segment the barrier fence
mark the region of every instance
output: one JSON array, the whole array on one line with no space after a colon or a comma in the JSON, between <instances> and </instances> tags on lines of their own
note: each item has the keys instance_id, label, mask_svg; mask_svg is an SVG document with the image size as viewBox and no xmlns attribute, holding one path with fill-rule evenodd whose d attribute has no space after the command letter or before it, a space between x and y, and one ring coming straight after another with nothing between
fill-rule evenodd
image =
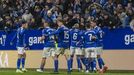
<instances>
[{"instance_id":1,"label":"barrier fence","mask_svg":"<svg viewBox=\"0 0 134 75\"><path fill-rule=\"evenodd\" d=\"M110 50L111 49L121 49L119 50L126 49L134 49L134 32L129 28L122 28L111 30L110 30L106 28L104 28L103 31L105 32L103 41L104 45L104 49ZM41 30L29 30L27 31L26 40L27 44L31 51L32 50L38 50L43 49L43 42L40 42L39 40L41 37L41 32L42 34ZM5 31L0 31L0 50L16 50L16 43L15 45L16 39L13 45L10 45L10 42L14 35L15 35L16 31L12 31L9 33L3 32Z\"/></svg>"}]
</instances>

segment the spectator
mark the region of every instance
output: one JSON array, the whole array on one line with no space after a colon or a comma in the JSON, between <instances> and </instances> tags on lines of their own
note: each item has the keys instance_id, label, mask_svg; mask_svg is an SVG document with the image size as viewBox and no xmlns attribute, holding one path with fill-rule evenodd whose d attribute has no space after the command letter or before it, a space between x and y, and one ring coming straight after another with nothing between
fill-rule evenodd
<instances>
[{"instance_id":1,"label":"spectator","mask_svg":"<svg viewBox=\"0 0 134 75\"><path fill-rule=\"evenodd\" d=\"M47 21L50 25L50 27L54 27L54 23L56 19L55 13L54 15L52 12L53 11L48 11L44 19L46 20L44 21Z\"/></svg>"},{"instance_id":2,"label":"spectator","mask_svg":"<svg viewBox=\"0 0 134 75\"><path fill-rule=\"evenodd\" d=\"M116 13L122 13L124 10L122 5L120 4L118 4L116 10L115 8Z\"/></svg>"},{"instance_id":3,"label":"spectator","mask_svg":"<svg viewBox=\"0 0 134 75\"><path fill-rule=\"evenodd\" d=\"M0 16L0 30L4 29L3 28L3 20Z\"/></svg>"},{"instance_id":4,"label":"spectator","mask_svg":"<svg viewBox=\"0 0 134 75\"><path fill-rule=\"evenodd\" d=\"M28 11L30 10L25 10L25 12L22 16L22 19L28 22L29 23L33 18L32 14Z\"/></svg>"},{"instance_id":5,"label":"spectator","mask_svg":"<svg viewBox=\"0 0 134 75\"><path fill-rule=\"evenodd\" d=\"M126 19L127 18L127 14L124 12L120 13L118 15L120 19L121 23L121 25L123 28L127 26L128 23Z\"/></svg>"},{"instance_id":6,"label":"spectator","mask_svg":"<svg viewBox=\"0 0 134 75\"><path fill-rule=\"evenodd\" d=\"M52 8L53 7L53 3L52 0L46 0L45 6L46 5L50 7L48 8Z\"/></svg>"},{"instance_id":7,"label":"spectator","mask_svg":"<svg viewBox=\"0 0 134 75\"><path fill-rule=\"evenodd\" d=\"M5 18L3 25L4 23L4 29L6 32L10 32L13 28L13 22L11 17L7 15L5 15L4 20Z\"/></svg>"},{"instance_id":8,"label":"spectator","mask_svg":"<svg viewBox=\"0 0 134 75\"><path fill-rule=\"evenodd\" d=\"M130 23L130 27L134 32L134 19L132 19L132 21Z\"/></svg>"},{"instance_id":9,"label":"spectator","mask_svg":"<svg viewBox=\"0 0 134 75\"><path fill-rule=\"evenodd\" d=\"M125 17L125 25L128 26L129 26L129 24L132 19L132 18L134 15L132 10L128 10L126 14L128 15Z\"/></svg>"},{"instance_id":10,"label":"spectator","mask_svg":"<svg viewBox=\"0 0 134 75\"><path fill-rule=\"evenodd\" d=\"M71 19L73 17L73 13L71 9L69 9L67 15L68 13L69 18Z\"/></svg>"},{"instance_id":11,"label":"spectator","mask_svg":"<svg viewBox=\"0 0 134 75\"><path fill-rule=\"evenodd\" d=\"M68 29L70 27L68 23L69 21L69 16L66 14L63 15L63 20L66 27L67 25Z\"/></svg>"},{"instance_id":12,"label":"spectator","mask_svg":"<svg viewBox=\"0 0 134 75\"><path fill-rule=\"evenodd\" d=\"M45 5L40 14L42 18L45 18L49 9L51 9L46 5Z\"/></svg>"},{"instance_id":13,"label":"spectator","mask_svg":"<svg viewBox=\"0 0 134 75\"><path fill-rule=\"evenodd\" d=\"M123 6L127 6L128 2L128 0L122 0L122 2L121 2Z\"/></svg>"},{"instance_id":14,"label":"spectator","mask_svg":"<svg viewBox=\"0 0 134 75\"><path fill-rule=\"evenodd\" d=\"M76 13L77 14L74 14L73 18L71 20L70 19L68 23L69 27L69 28L73 28L71 27L76 23L80 23L80 14Z\"/></svg>"},{"instance_id":15,"label":"spectator","mask_svg":"<svg viewBox=\"0 0 134 75\"><path fill-rule=\"evenodd\" d=\"M81 4L80 0L75 0L73 4L73 12L76 13L81 13Z\"/></svg>"},{"instance_id":16,"label":"spectator","mask_svg":"<svg viewBox=\"0 0 134 75\"><path fill-rule=\"evenodd\" d=\"M107 1L108 0L100 0L99 3L99 5L100 3L103 7L104 5Z\"/></svg>"},{"instance_id":17,"label":"spectator","mask_svg":"<svg viewBox=\"0 0 134 75\"><path fill-rule=\"evenodd\" d=\"M30 28L35 29L39 28L42 24L42 19L40 14L41 12L41 8L39 6L35 6L33 13L32 14L34 19L33 23L34 22L31 26L30 24Z\"/></svg>"},{"instance_id":18,"label":"spectator","mask_svg":"<svg viewBox=\"0 0 134 75\"><path fill-rule=\"evenodd\" d=\"M16 29L20 27L21 27L21 20L23 19L16 18L13 25L14 29Z\"/></svg>"},{"instance_id":19,"label":"spectator","mask_svg":"<svg viewBox=\"0 0 134 75\"><path fill-rule=\"evenodd\" d=\"M114 29L114 28L118 27L118 26L120 22L120 20L116 17L115 19L116 14L113 16L112 16L109 14L105 12L102 16L103 17L102 20L101 26L104 27L106 26L107 27L110 29Z\"/></svg>"},{"instance_id":20,"label":"spectator","mask_svg":"<svg viewBox=\"0 0 134 75\"><path fill-rule=\"evenodd\" d=\"M114 28L120 27L119 23L120 25L124 27L129 26L130 22L131 21L134 14L134 9L133 4L134 0L0 0L0 13L1 19L0 23L1 27L0 29L4 29L5 26L9 28L15 28L19 27L19 20L24 19L28 21L29 21L29 25L31 29L37 29L41 27L42 25L42 19L49 22L50 24L50 26L55 27L56 25L56 20L59 19L59 18L64 20L66 25L70 28L71 28L74 23L80 23L80 25L85 25L87 21L90 21L91 19L95 19L98 21L98 25L102 27L107 27L111 29ZM5 15L7 15L10 17L10 21L5 18ZM101 12L106 11L108 15L107 15L104 13ZM10 24L11 25L6 25L6 24ZM107 21L109 22L106 22Z\"/></svg>"},{"instance_id":21,"label":"spectator","mask_svg":"<svg viewBox=\"0 0 134 75\"><path fill-rule=\"evenodd\" d=\"M115 14L113 13L115 8L115 4L114 4L113 0L107 0L109 1L105 3L103 7L105 10L111 14Z\"/></svg>"},{"instance_id":22,"label":"spectator","mask_svg":"<svg viewBox=\"0 0 134 75\"><path fill-rule=\"evenodd\" d=\"M133 8L132 3L128 3L126 7L125 6L126 11L132 10L133 12L134 10L134 6Z\"/></svg>"}]
</instances>

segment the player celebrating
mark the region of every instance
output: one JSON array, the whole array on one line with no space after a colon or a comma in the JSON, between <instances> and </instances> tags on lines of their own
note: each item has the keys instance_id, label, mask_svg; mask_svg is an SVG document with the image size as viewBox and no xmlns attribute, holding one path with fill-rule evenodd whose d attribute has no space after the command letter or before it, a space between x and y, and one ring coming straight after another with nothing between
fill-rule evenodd
<instances>
[{"instance_id":1,"label":"player celebrating","mask_svg":"<svg viewBox=\"0 0 134 75\"><path fill-rule=\"evenodd\" d=\"M15 41L16 36L17 37L17 41L16 45L18 52L18 57L17 64L17 68L16 72L18 73L22 73L27 71L25 68L26 52L25 54L26 41L24 40L26 40L25 35L26 37L26 30L28 27L28 25L26 21L22 20L22 24L20 28L18 28L17 32L14 37L11 41L10 45L11 44L12 46L14 39ZM22 63L22 70L20 70L20 66Z\"/></svg>"},{"instance_id":2,"label":"player celebrating","mask_svg":"<svg viewBox=\"0 0 134 75\"><path fill-rule=\"evenodd\" d=\"M96 63L94 63L94 61L97 56L95 51L96 43L95 42L96 38L95 33L90 27L90 23L89 25L88 23L87 28L83 36L84 41L85 55L87 61L86 64L86 73L88 73L90 68L89 64L91 64L91 68L92 72L96 71Z\"/></svg>"},{"instance_id":3,"label":"player celebrating","mask_svg":"<svg viewBox=\"0 0 134 75\"><path fill-rule=\"evenodd\" d=\"M92 20L91 23L91 25L93 29L94 30L97 37L96 43L96 47L97 57L98 63L100 70L98 70L102 73L106 71L107 69L107 67L106 67L104 62L102 58L101 57L102 52L103 48L103 32L100 27L97 26L97 24L95 20Z\"/></svg>"},{"instance_id":4,"label":"player celebrating","mask_svg":"<svg viewBox=\"0 0 134 75\"><path fill-rule=\"evenodd\" d=\"M44 71L44 67L46 62L47 57L52 56L54 56L55 44L54 36L53 35L51 36L46 36L52 33L53 31L54 33L54 29L50 28L48 23L46 22L44 22L44 29L42 31L42 36L40 40L41 41L45 40L44 41L44 46L42 59L40 67L40 69L37 69L37 72L43 72Z\"/></svg>"},{"instance_id":5,"label":"player celebrating","mask_svg":"<svg viewBox=\"0 0 134 75\"><path fill-rule=\"evenodd\" d=\"M64 25L62 21L63 20L57 20L58 28L55 32L50 35L56 35L58 39L57 41L58 45L58 47L56 51L55 50L54 64L54 68L55 66L54 72L58 72L58 58L60 54L64 54L67 61L68 68L68 72L70 72L70 67L69 54L69 44L70 46L69 42L70 44L69 39L69 29L66 27Z\"/></svg>"},{"instance_id":6,"label":"player celebrating","mask_svg":"<svg viewBox=\"0 0 134 75\"><path fill-rule=\"evenodd\" d=\"M81 71L82 69L81 59L83 58L82 55L83 57L82 44L81 40L82 38L82 32L83 31L79 30L79 25L77 22L70 31L70 42L71 40L70 49L70 54L71 56L70 61L71 63L70 68L72 71L72 67L74 54L76 54L77 58L78 71ZM85 61L83 60L82 60L83 62Z\"/></svg>"}]
</instances>

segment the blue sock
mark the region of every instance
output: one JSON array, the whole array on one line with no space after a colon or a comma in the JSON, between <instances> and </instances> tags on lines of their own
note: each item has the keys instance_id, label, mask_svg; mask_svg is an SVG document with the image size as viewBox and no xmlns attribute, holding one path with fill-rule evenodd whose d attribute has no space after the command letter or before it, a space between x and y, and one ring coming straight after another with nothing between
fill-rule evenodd
<instances>
[{"instance_id":1,"label":"blue sock","mask_svg":"<svg viewBox=\"0 0 134 75\"><path fill-rule=\"evenodd\" d=\"M26 67L25 66L25 58L22 58L21 60L22 64L22 68Z\"/></svg>"},{"instance_id":2,"label":"blue sock","mask_svg":"<svg viewBox=\"0 0 134 75\"><path fill-rule=\"evenodd\" d=\"M71 57L70 60L70 67L72 70L73 64L73 57Z\"/></svg>"},{"instance_id":3,"label":"blue sock","mask_svg":"<svg viewBox=\"0 0 134 75\"><path fill-rule=\"evenodd\" d=\"M86 70L89 70L89 58L85 58L85 64Z\"/></svg>"},{"instance_id":4,"label":"blue sock","mask_svg":"<svg viewBox=\"0 0 134 75\"><path fill-rule=\"evenodd\" d=\"M58 60L56 60L58 59L54 60L54 64L55 68L54 71L57 72L58 72Z\"/></svg>"},{"instance_id":5,"label":"blue sock","mask_svg":"<svg viewBox=\"0 0 134 75\"><path fill-rule=\"evenodd\" d=\"M91 60L88 60L88 68L90 71L91 65Z\"/></svg>"},{"instance_id":6,"label":"blue sock","mask_svg":"<svg viewBox=\"0 0 134 75\"><path fill-rule=\"evenodd\" d=\"M71 64L70 59L67 60L68 72L72 71L71 70L70 67L71 69Z\"/></svg>"},{"instance_id":7,"label":"blue sock","mask_svg":"<svg viewBox=\"0 0 134 75\"><path fill-rule=\"evenodd\" d=\"M103 66L105 65L105 64L102 58L100 58Z\"/></svg>"},{"instance_id":8,"label":"blue sock","mask_svg":"<svg viewBox=\"0 0 134 75\"><path fill-rule=\"evenodd\" d=\"M94 69L94 62L95 61L91 60L91 71L95 70Z\"/></svg>"},{"instance_id":9,"label":"blue sock","mask_svg":"<svg viewBox=\"0 0 134 75\"><path fill-rule=\"evenodd\" d=\"M104 66L104 62L102 58L101 57L99 58L98 59L99 68L102 69L102 66Z\"/></svg>"},{"instance_id":10,"label":"blue sock","mask_svg":"<svg viewBox=\"0 0 134 75\"><path fill-rule=\"evenodd\" d=\"M84 57L82 57L81 60L84 65L85 66L86 66L85 61L86 58Z\"/></svg>"},{"instance_id":11,"label":"blue sock","mask_svg":"<svg viewBox=\"0 0 134 75\"><path fill-rule=\"evenodd\" d=\"M82 69L81 60L80 62L80 57L77 57L77 61L78 69Z\"/></svg>"},{"instance_id":12,"label":"blue sock","mask_svg":"<svg viewBox=\"0 0 134 75\"><path fill-rule=\"evenodd\" d=\"M93 59L93 68L96 68L96 59Z\"/></svg>"},{"instance_id":13,"label":"blue sock","mask_svg":"<svg viewBox=\"0 0 134 75\"><path fill-rule=\"evenodd\" d=\"M17 64L17 69L20 69L21 61L20 57L19 59L18 57Z\"/></svg>"},{"instance_id":14,"label":"blue sock","mask_svg":"<svg viewBox=\"0 0 134 75\"><path fill-rule=\"evenodd\" d=\"M94 59L92 59L91 64L91 71L94 71L94 68L96 68L96 60Z\"/></svg>"}]
</instances>

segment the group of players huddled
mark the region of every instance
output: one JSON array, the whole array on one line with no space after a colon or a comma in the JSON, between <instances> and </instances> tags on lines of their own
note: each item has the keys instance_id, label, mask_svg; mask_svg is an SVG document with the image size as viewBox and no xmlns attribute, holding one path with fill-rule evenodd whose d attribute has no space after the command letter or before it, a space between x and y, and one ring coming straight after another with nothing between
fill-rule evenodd
<instances>
[{"instance_id":1,"label":"group of players huddled","mask_svg":"<svg viewBox=\"0 0 134 75\"><path fill-rule=\"evenodd\" d=\"M104 62L101 56L103 47L103 37L104 33L102 30L97 24L95 20L91 20L86 26L85 30L81 30L80 27L79 23L74 24L74 25L71 30L65 26L62 20L57 20L57 23L58 27L56 30L52 28L49 27L49 23L48 22L44 22L43 27L44 25L44 29L42 31L42 36L40 40L40 41L44 41L44 46L42 59L41 64L39 69L37 69L37 72L44 72L44 68L46 61L47 58L51 56L53 57L54 61L54 72L57 73L58 73L59 69L58 65L59 63L58 58L60 54L64 55L67 62L67 72L70 73L72 72L73 60L74 55L76 55L76 58L78 67L78 71L84 71L84 68L82 68L82 64L84 65L86 74L87 73L91 72L95 72L104 73L107 69L107 67ZM16 34L15 37L17 36L17 44L16 44L18 52L17 68L16 72L18 73L22 73L26 71L25 66L26 53L25 52L25 44L24 42L26 33L26 29L28 26L27 22L26 21L22 21L22 24L20 28L18 29ZM13 42L15 38L13 38L10 44L13 44ZM97 68L96 63L98 62L99 68ZM22 65L22 69L20 69L20 65ZM97 62L96 61L97 58Z\"/></svg>"}]
</instances>

